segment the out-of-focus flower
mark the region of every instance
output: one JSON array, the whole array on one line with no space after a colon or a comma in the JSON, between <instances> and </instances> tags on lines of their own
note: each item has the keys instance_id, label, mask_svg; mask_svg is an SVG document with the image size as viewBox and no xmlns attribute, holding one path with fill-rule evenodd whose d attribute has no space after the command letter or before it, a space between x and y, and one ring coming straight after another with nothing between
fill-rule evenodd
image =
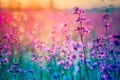
<instances>
[{"instance_id":1,"label":"out-of-focus flower","mask_svg":"<svg viewBox=\"0 0 120 80\"><path fill-rule=\"evenodd\" d=\"M3 58L1 62L4 63L8 63L9 59L8 61L8 58Z\"/></svg>"},{"instance_id":2,"label":"out-of-focus flower","mask_svg":"<svg viewBox=\"0 0 120 80\"><path fill-rule=\"evenodd\" d=\"M103 72L105 68L105 65L101 64L100 67L100 72Z\"/></svg>"},{"instance_id":3,"label":"out-of-focus flower","mask_svg":"<svg viewBox=\"0 0 120 80\"><path fill-rule=\"evenodd\" d=\"M50 59L50 57L49 56L45 56L45 58L48 62Z\"/></svg>"},{"instance_id":4,"label":"out-of-focus flower","mask_svg":"<svg viewBox=\"0 0 120 80\"><path fill-rule=\"evenodd\" d=\"M51 77L56 80L59 79L60 79L60 73L56 72L52 74Z\"/></svg>"},{"instance_id":5,"label":"out-of-focus flower","mask_svg":"<svg viewBox=\"0 0 120 80\"><path fill-rule=\"evenodd\" d=\"M20 68L18 68L18 72L22 72L22 69Z\"/></svg>"},{"instance_id":6,"label":"out-of-focus flower","mask_svg":"<svg viewBox=\"0 0 120 80\"><path fill-rule=\"evenodd\" d=\"M11 56L13 54L11 53L13 52L9 51L7 52L8 56Z\"/></svg>"},{"instance_id":7,"label":"out-of-focus flower","mask_svg":"<svg viewBox=\"0 0 120 80\"><path fill-rule=\"evenodd\" d=\"M74 10L73 14L78 14L79 8L80 7L74 7L73 10Z\"/></svg>"},{"instance_id":8,"label":"out-of-focus flower","mask_svg":"<svg viewBox=\"0 0 120 80\"><path fill-rule=\"evenodd\" d=\"M58 60L57 63L58 66L62 64L62 61L60 60Z\"/></svg>"},{"instance_id":9,"label":"out-of-focus flower","mask_svg":"<svg viewBox=\"0 0 120 80\"><path fill-rule=\"evenodd\" d=\"M63 67L65 68L63 69L67 69L71 67L72 65L72 61L68 60L67 59L64 63Z\"/></svg>"},{"instance_id":10,"label":"out-of-focus flower","mask_svg":"<svg viewBox=\"0 0 120 80\"><path fill-rule=\"evenodd\" d=\"M18 63L14 63L14 64L10 66L10 68L6 71L14 74L21 73L23 70L22 69L18 67Z\"/></svg>"},{"instance_id":11,"label":"out-of-focus flower","mask_svg":"<svg viewBox=\"0 0 120 80\"><path fill-rule=\"evenodd\" d=\"M111 25L107 23L107 24L104 25L105 28L110 28L111 26Z\"/></svg>"},{"instance_id":12,"label":"out-of-focus flower","mask_svg":"<svg viewBox=\"0 0 120 80\"><path fill-rule=\"evenodd\" d=\"M107 75L106 74L102 74L101 76L101 80L107 80Z\"/></svg>"},{"instance_id":13,"label":"out-of-focus flower","mask_svg":"<svg viewBox=\"0 0 120 80\"><path fill-rule=\"evenodd\" d=\"M86 20L87 19L83 16L81 16L83 17L79 16L76 21L77 22L82 22Z\"/></svg>"},{"instance_id":14,"label":"out-of-focus flower","mask_svg":"<svg viewBox=\"0 0 120 80\"><path fill-rule=\"evenodd\" d=\"M74 10L73 14L79 14L77 15L84 13L84 11L78 7L74 7L73 10Z\"/></svg>"},{"instance_id":15,"label":"out-of-focus flower","mask_svg":"<svg viewBox=\"0 0 120 80\"><path fill-rule=\"evenodd\" d=\"M34 57L30 60L33 62L38 59Z\"/></svg>"},{"instance_id":16,"label":"out-of-focus flower","mask_svg":"<svg viewBox=\"0 0 120 80\"><path fill-rule=\"evenodd\" d=\"M103 16L102 20L105 21L109 19L109 14L105 14L101 15Z\"/></svg>"},{"instance_id":17,"label":"out-of-focus flower","mask_svg":"<svg viewBox=\"0 0 120 80\"><path fill-rule=\"evenodd\" d=\"M31 61L34 62L36 60L37 60L38 57L37 56L35 53L33 53Z\"/></svg>"},{"instance_id":18,"label":"out-of-focus flower","mask_svg":"<svg viewBox=\"0 0 120 80\"><path fill-rule=\"evenodd\" d=\"M92 69L93 69L97 68L99 64L96 62L94 62L91 68Z\"/></svg>"},{"instance_id":19,"label":"out-of-focus flower","mask_svg":"<svg viewBox=\"0 0 120 80\"><path fill-rule=\"evenodd\" d=\"M60 54L60 57L65 57L65 53L64 52L60 52L59 56Z\"/></svg>"},{"instance_id":20,"label":"out-of-focus flower","mask_svg":"<svg viewBox=\"0 0 120 80\"><path fill-rule=\"evenodd\" d=\"M78 51L79 47L80 49L80 44L78 43L74 44L73 45L73 49L76 51Z\"/></svg>"}]
</instances>

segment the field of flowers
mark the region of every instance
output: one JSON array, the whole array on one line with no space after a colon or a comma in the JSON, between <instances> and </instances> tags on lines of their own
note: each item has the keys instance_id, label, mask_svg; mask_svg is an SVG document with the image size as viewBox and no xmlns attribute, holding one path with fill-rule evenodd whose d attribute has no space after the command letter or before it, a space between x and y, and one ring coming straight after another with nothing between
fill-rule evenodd
<instances>
[{"instance_id":1,"label":"field of flowers","mask_svg":"<svg viewBox=\"0 0 120 80\"><path fill-rule=\"evenodd\" d=\"M54 26L48 29L45 29L42 24L46 24L47 23L42 23L36 24L35 28L31 27L28 27L32 25L32 21L35 23L33 18L29 16L30 18L25 14L24 13L20 13L14 12L14 16L1 9L0 18L0 80L120 80L120 36L119 32L115 32L114 30L114 26L117 26L119 31L120 26L114 25L119 23L120 19L115 24L115 20L112 21L111 14L112 10L108 7L102 9L99 15L99 21L97 17L94 20L93 18L89 19L90 16L86 17L86 12L78 7L74 7L73 10L72 18L67 17L63 17L68 15L66 14L59 14L62 16L59 20L66 22L61 24L61 26L57 21L56 24L53 20L53 24L50 19L49 22L50 22L47 26L48 28L51 24ZM100 23L100 25L94 26L95 23ZM57 11L54 16L59 16ZM46 36L50 38L44 39L42 39ZM24 26L24 24L28 24L29 26ZM67 23L71 20L71 24ZM46 17L42 17L41 20L42 20ZM30 12L28 10L28 16ZM73 19L67 21L67 19ZM57 25L59 27L54 27ZM97 27L102 27L98 29ZM15 16L19 14L17 17ZM24 29L21 27L22 25ZM26 31L23 30L26 29ZM34 29L34 31L31 30ZM32 32L32 34L29 33Z\"/></svg>"}]
</instances>

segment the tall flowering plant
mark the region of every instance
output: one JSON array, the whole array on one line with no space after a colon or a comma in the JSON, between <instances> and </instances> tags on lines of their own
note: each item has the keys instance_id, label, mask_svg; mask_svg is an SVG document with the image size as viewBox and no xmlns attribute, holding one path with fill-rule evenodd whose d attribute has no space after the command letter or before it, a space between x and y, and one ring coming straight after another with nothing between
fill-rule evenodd
<instances>
[{"instance_id":1,"label":"tall flowering plant","mask_svg":"<svg viewBox=\"0 0 120 80\"><path fill-rule=\"evenodd\" d=\"M119 52L118 48L120 48L120 35L118 34L111 34L110 36L109 30L110 32L110 27L112 27L110 21L111 17L110 19L110 12L108 7L106 7L103 14L102 15L102 20L105 31L105 34L104 34L93 41L93 46L91 50L92 52L90 54L92 62L92 64L91 68L94 69L99 70L100 78L103 80L115 80L119 79L120 71L119 66L120 66L118 58L119 58Z\"/></svg>"},{"instance_id":2,"label":"tall flowering plant","mask_svg":"<svg viewBox=\"0 0 120 80\"><path fill-rule=\"evenodd\" d=\"M84 15L84 11L78 7L75 7L74 10L73 14L77 15L77 18L76 22L77 26L75 30L78 34L80 37L80 38L82 45L82 50L84 51L82 51L84 55L84 61L85 69L87 74L88 80L90 79L89 74L87 62L87 58L86 47L86 43L84 39L86 33L88 33L88 30L86 28L86 19Z\"/></svg>"}]
</instances>

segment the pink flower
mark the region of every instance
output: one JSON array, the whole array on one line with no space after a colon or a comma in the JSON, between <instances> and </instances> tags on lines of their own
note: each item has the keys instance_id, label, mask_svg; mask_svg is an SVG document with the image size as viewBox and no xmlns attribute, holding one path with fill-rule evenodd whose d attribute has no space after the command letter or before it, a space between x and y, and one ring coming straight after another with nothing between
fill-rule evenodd
<instances>
[{"instance_id":1,"label":"pink flower","mask_svg":"<svg viewBox=\"0 0 120 80\"><path fill-rule=\"evenodd\" d=\"M45 56L45 58L48 62L50 59L50 57L49 56Z\"/></svg>"},{"instance_id":2,"label":"pink flower","mask_svg":"<svg viewBox=\"0 0 120 80\"><path fill-rule=\"evenodd\" d=\"M35 45L34 48L37 49L38 47L38 45Z\"/></svg>"},{"instance_id":3,"label":"pink flower","mask_svg":"<svg viewBox=\"0 0 120 80\"><path fill-rule=\"evenodd\" d=\"M65 69L69 68L70 66L71 68L72 62L73 61L68 60L70 61L66 60L68 61L65 61L64 66Z\"/></svg>"},{"instance_id":4,"label":"pink flower","mask_svg":"<svg viewBox=\"0 0 120 80\"><path fill-rule=\"evenodd\" d=\"M11 56L13 54L11 53L13 52L9 51L7 52L8 56Z\"/></svg>"},{"instance_id":5,"label":"pink flower","mask_svg":"<svg viewBox=\"0 0 120 80\"><path fill-rule=\"evenodd\" d=\"M36 60L38 60L34 57L30 60L33 62Z\"/></svg>"},{"instance_id":6,"label":"pink flower","mask_svg":"<svg viewBox=\"0 0 120 80\"><path fill-rule=\"evenodd\" d=\"M102 78L106 80L107 80L107 76L104 74L102 74L101 77Z\"/></svg>"},{"instance_id":7,"label":"pink flower","mask_svg":"<svg viewBox=\"0 0 120 80\"><path fill-rule=\"evenodd\" d=\"M100 70L102 73L105 68L105 66L103 65L100 66Z\"/></svg>"},{"instance_id":8,"label":"pink flower","mask_svg":"<svg viewBox=\"0 0 120 80\"><path fill-rule=\"evenodd\" d=\"M4 58L3 60L2 58L2 63L8 63L8 58Z\"/></svg>"},{"instance_id":9,"label":"pink flower","mask_svg":"<svg viewBox=\"0 0 120 80\"><path fill-rule=\"evenodd\" d=\"M75 55L77 54L73 54L69 56L69 59L72 60L76 59L77 56Z\"/></svg>"},{"instance_id":10,"label":"pink flower","mask_svg":"<svg viewBox=\"0 0 120 80\"><path fill-rule=\"evenodd\" d=\"M62 62L61 61L57 61L57 64L58 66L62 64Z\"/></svg>"}]
</instances>

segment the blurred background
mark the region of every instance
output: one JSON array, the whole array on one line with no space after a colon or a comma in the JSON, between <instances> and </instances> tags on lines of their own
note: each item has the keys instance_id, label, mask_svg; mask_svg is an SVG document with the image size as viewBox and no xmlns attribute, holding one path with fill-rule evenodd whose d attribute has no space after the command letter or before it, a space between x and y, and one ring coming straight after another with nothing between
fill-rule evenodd
<instances>
[{"instance_id":1,"label":"blurred background","mask_svg":"<svg viewBox=\"0 0 120 80\"><path fill-rule=\"evenodd\" d=\"M120 0L0 0L0 80L120 80L120 40ZM80 24L81 18L78 14L73 14L76 8L73 7L78 7L80 8L79 12L85 12L81 14L82 16L82 30L84 29L85 33L82 40L81 34L80 36L81 28ZM87 66L90 74L90 79L87 71ZM99 38L102 34L106 37ZM113 35L117 33L119 35ZM107 26L108 29L104 28ZM109 31L105 31L105 29L108 30Z\"/></svg>"},{"instance_id":2,"label":"blurred background","mask_svg":"<svg viewBox=\"0 0 120 80\"><path fill-rule=\"evenodd\" d=\"M12 27L17 26L18 26L23 35L21 38L24 42L28 42L37 38L38 38L41 40L47 40L51 38L51 33L53 29L56 30L56 34L55 35L58 41L60 38L57 36L61 36L62 38L62 29L63 29L65 24L67 24L67 25L70 30L71 35L73 32L73 28L76 26L75 23L76 16L73 15L73 8L77 6L84 10L85 10L85 16L90 23L89 28L89 29L91 32L89 35L89 37L93 37L100 35L104 31L103 27L102 20L101 16L104 12L105 7L108 8L108 12L110 15L110 22L113 27L110 28L110 33L119 33L120 17L119 15L120 11L120 1L118 0L0 0L0 19L1 29L3 26L5 30L3 30L5 34L7 29L7 31L12 30ZM26 36L27 38L27 40L23 40L25 39ZM100 30L99 31L99 32L96 31Z\"/></svg>"},{"instance_id":3,"label":"blurred background","mask_svg":"<svg viewBox=\"0 0 120 80\"><path fill-rule=\"evenodd\" d=\"M49 9L47 8L52 9L52 8L57 9L72 9L73 7L78 6L82 8L83 9L98 8L103 7L105 5L113 5L117 7L119 7L120 5L120 1L118 0L94 0L88 1L90 0L0 0L0 5L1 5L0 7L3 8L16 9L14 8L19 9Z\"/></svg>"}]
</instances>

